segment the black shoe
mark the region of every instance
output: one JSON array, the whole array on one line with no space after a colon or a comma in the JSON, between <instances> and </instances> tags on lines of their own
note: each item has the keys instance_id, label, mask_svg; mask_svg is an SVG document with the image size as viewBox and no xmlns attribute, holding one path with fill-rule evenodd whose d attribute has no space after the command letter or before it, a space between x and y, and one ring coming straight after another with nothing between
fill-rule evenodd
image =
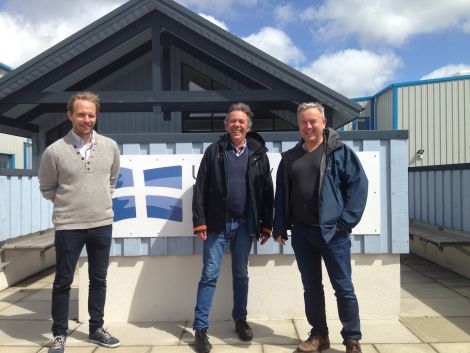
<instances>
[{"instance_id":1,"label":"black shoe","mask_svg":"<svg viewBox=\"0 0 470 353\"><path fill-rule=\"evenodd\" d=\"M247 320L240 319L242 320L236 320L235 323L235 329L238 334L239 338L243 341L251 341L253 337L253 332L251 328L246 321Z\"/></svg>"},{"instance_id":2,"label":"black shoe","mask_svg":"<svg viewBox=\"0 0 470 353\"><path fill-rule=\"evenodd\" d=\"M60 335L56 336L55 335L48 350L48 353L64 353L65 348L66 336Z\"/></svg>"},{"instance_id":3,"label":"black shoe","mask_svg":"<svg viewBox=\"0 0 470 353\"><path fill-rule=\"evenodd\" d=\"M209 341L207 334L207 329L195 329L195 347L197 352L200 353L209 353L212 348L212 346Z\"/></svg>"},{"instance_id":4,"label":"black shoe","mask_svg":"<svg viewBox=\"0 0 470 353\"><path fill-rule=\"evenodd\" d=\"M109 348L114 348L119 346L120 345L120 341L116 338L114 337L108 332L102 328L98 328L94 333L89 335L89 341L100 345Z\"/></svg>"}]
</instances>

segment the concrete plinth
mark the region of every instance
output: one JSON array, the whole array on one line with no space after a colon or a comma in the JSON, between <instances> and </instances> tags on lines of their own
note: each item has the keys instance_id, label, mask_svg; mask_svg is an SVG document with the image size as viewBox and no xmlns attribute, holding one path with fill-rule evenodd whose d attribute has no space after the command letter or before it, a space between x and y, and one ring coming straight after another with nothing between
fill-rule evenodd
<instances>
[{"instance_id":1,"label":"concrete plinth","mask_svg":"<svg viewBox=\"0 0 470 353\"><path fill-rule=\"evenodd\" d=\"M105 322L144 322L192 320L195 303L197 286L200 276L202 264L201 256L147 256L143 257L111 257L108 273L108 287L105 314ZM303 288L294 255L255 255L250 258L249 271L250 283L248 305L248 319L253 320L272 320L304 318ZM399 255L386 254L382 255L361 255L352 256L353 280L360 307L360 314L362 319L398 320L400 311L400 262ZM232 307L231 259L228 253L224 258L211 313L210 320L230 320ZM79 320L83 322L88 320L87 304L88 290L88 263L86 257L80 259L79 268ZM324 267L324 279L328 319L337 319L336 300Z\"/></svg>"}]
</instances>

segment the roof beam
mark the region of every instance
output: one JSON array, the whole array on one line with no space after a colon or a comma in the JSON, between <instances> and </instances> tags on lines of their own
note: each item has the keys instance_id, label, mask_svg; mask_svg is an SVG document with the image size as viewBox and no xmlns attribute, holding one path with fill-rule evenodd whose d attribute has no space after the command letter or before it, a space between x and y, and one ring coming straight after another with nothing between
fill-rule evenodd
<instances>
[{"instance_id":1,"label":"roof beam","mask_svg":"<svg viewBox=\"0 0 470 353\"><path fill-rule=\"evenodd\" d=\"M251 90L231 91L227 90L221 91L107 91L94 91L99 95L102 105L121 104L147 104L200 103L222 103L243 102L247 103L254 102L284 102L303 101L306 99L313 99L306 94L290 90L280 89L267 90L261 89ZM3 102L9 104L21 104L62 105L66 104L70 96L74 92L24 92L20 95L4 97Z\"/></svg>"}]
</instances>

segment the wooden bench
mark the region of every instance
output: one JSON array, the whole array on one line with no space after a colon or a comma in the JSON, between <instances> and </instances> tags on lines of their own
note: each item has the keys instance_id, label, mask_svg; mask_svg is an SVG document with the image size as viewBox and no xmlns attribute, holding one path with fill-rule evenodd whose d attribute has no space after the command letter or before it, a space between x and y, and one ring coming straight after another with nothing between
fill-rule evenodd
<instances>
[{"instance_id":1,"label":"wooden bench","mask_svg":"<svg viewBox=\"0 0 470 353\"><path fill-rule=\"evenodd\" d=\"M410 220L409 229L411 239L417 237L423 240L436 245L441 250L445 247L454 246L465 246L470 245L470 233L442 227L414 220Z\"/></svg>"},{"instance_id":2,"label":"wooden bench","mask_svg":"<svg viewBox=\"0 0 470 353\"><path fill-rule=\"evenodd\" d=\"M44 256L45 252L53 247L54 247L54 229L46 229L48 230L33 233L15 238L7 240L1 245L0 252L1 255L0 270L1 271L12 262L32 251L39 251L41 256ZM4 260L5 256L4 255L6 251L18 252L17 254L6 261Z\"/></svg>"}]
</instances>

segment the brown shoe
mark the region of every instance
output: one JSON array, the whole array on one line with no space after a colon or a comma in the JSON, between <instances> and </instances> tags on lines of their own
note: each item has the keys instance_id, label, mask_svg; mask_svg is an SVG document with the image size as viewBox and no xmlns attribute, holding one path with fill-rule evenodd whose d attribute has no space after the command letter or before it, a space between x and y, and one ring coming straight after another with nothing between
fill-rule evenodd
<instances>
[{"instance_id":1,"label":"brown shoe","mask_svg":"<svg viewBox=\"0 0 470 353\"><path fill-rule=\"evenodd\" d=\"M330 348L330 341L328 336L322 336L315 334L312 329L309 335L308 339L297 346L297 351L300 352L312 352L326 350Z\"/></svg>"},{"instance_id":2,"label":"brown shoe","mask_svg":"<svg viewBox=\"0 0 470 353\"><path fill-rule=\"evenodd\" d=\"M350 339L343 341L343 345L347 346L346 347L346 353L362 353L361 347L359 341L357 340Z\"/></svg>"}]
</instances>

